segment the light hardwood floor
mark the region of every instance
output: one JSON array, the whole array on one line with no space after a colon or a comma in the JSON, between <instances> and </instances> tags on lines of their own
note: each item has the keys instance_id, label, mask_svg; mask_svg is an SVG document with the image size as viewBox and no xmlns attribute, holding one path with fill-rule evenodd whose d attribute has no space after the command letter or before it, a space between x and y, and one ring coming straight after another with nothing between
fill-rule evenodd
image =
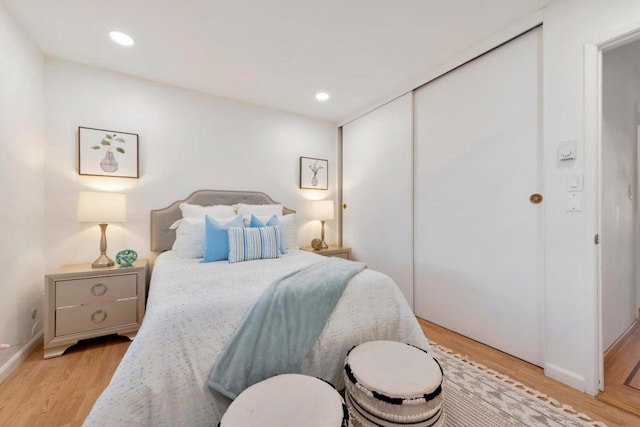
<instances>
[{"instance_id":1,"label":"light hardwood floor","mask_svg":"<svg viewBox=\"0 0 640 427\"><path fill-rule=\"evenodd\" d=\"M631 414L585 394L545 376L541 368L453 332L419 318L420 324L427 337L431 340L490 368L500 372L565 404L572 406L575 410L587 414L594 420L605 422L609 427L618 426L640 426L640 417Z\"/></svg>"},{"instance_id":2,"label":"light hardwood floor","mask_svg":"<svg viewBox=\"0 0 640 427\"><path fill-rule=\"evenodd\" d=\"M0 387L0 426L80 426L95 401L107 385L129 344L127 339L115 337L106 337L82 342L70 349L61 357L44 360L42 347L38 348ZM428 322L419 319L423 331L432 340L491 368L501 372L566 404L610 426L640 426L640 417L632 415L545 377L540 368Z\"/></svg>"},{"instance_id":3,"label":"light hardwood floor","mask_svg":"<svg viewBox=\"0 0 640 427\"><path fill-rule=\"evenodd\" d=\"M128 338L113 336L83 341L65 352L63 356L44 360L42 346L38 347L27 359L0 387L0 426L30 427L34 426L53 427L81 426L95 401L106 387L130 343Z\"/></svg>"},{"instance_id":4,"label":"light hardwood floor","mask_svg":"<svg viewBox=\"0 0 640 427\"><path fill-rule=\"evenodd\" d=\"M619 407L640 416L640 389L624 384L640 362L640 325L637 321L625 335L606 352L604 362L604 369L605 389L603 393L599 394L598 399L608 403L614 406ZM638 377L640 377L640 373L636 373L635 380L631 384L638 386Z\"/></svg>"}]
</instances>

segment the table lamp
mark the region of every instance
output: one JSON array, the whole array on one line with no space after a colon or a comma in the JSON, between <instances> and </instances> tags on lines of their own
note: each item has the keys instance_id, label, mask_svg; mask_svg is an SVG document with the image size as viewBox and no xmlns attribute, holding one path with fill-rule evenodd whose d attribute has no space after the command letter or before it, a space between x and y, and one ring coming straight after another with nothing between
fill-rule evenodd
<instances>
[{"instance_id":1,"label":"table lamp","mask_svg":"<svg viewBox=\"0 0 640 427\"><path fill-rule=\"evenodd\" d=\"M333 200L322 200L320 201L313 201L313 219L320 220L322 225L321 232L321 244L316 246L317 245L312 245L315 250L329 248L325 241L325 220L334 220L334 204Z\"/></svg>"},{"instance_id":2,"label":"table lamp","mask_svg":"<svg viewBox=\"0 0 640 427\"><path fill-rule=\"evenodd\" d=\"M106 229L109 223L126 221L126 198L125 194L102 192L80 192L78 199L77 221L82 222L91 222L98 223L101 230L100 251L100 255L92 264L92 268L100 268L109 267L114 265L114 261L106 255L107 246L106 235Z\"/></svg>"}]
</instances>

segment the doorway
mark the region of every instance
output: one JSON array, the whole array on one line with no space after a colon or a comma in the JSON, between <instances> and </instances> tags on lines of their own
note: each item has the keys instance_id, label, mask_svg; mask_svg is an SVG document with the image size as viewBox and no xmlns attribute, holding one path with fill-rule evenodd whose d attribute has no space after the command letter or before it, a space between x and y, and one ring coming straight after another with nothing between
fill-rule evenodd
<instances>
[{"instance_id":1,"label":"doorway","mask_svg":"<svg viewBox=\"0 0 640 427\"><path fill-rule=\"evenodd\" d=\"M602 56L600 155L599 160L600 176L599 217L601 236L599 280L600 288L601 343L603 366L600 399L634 412L640 415L640 329L637 324L639 301L637 261L638 233L638 135L640 95L640 40L634 40L608 49L603 49Z\"/></svg>"}]
</instances>

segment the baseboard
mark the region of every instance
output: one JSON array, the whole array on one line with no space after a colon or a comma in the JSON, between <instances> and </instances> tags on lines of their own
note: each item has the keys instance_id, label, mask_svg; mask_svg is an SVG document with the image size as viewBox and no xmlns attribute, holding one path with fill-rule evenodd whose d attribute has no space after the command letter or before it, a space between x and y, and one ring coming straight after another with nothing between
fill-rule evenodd
<instances>
[{"instance_id":1,"label":"baseboard","mask_svg":"<svg viewBox=\"0 0 640 427\"><path fill-rule=\"evenodd\" d=\"M6 362L0 366L0 384L2 384L33 351L37 345L41 343L43 339L43 331L40 331L28 342L23 346Z\"/></svg>"},{"instance_id":2,"label":"baseboard","mask_svg":"<svg viewBox=\"0 0 640 427\"><path fill-rule=\"evenodd\" d=\"M552 364L546 363L544 367L544 374L549 377L572 387L582 392L585 392L586 388L585 378L573 372L564 369Z\"/></svg>"},{"instance_id":3,"label":"baseboard","mask_svg":"<svg viewBox=\"0 0 640 427\"><path fill-rule=\"evenodd\" d=\"M637 319L604 351L604 357L606 361L606 359L609 353L618 350L617 347L624 344L624 340L630 332L636 325L638 321L638 319Z\"/></svg>"}]
</instances>

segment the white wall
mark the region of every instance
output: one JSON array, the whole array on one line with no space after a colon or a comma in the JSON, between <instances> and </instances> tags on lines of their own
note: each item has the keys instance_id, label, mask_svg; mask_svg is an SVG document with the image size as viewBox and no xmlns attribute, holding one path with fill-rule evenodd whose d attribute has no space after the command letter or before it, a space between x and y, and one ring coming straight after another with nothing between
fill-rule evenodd
<instances>
[{"instance_id":1,"label":"white wall","mask_svg":"<svg viewBox=\"0 0 640 427\"><path fill-rule=\"evenodd\" d=\"M43 282L43 132L44 121L43 110L44 79L42 55L10 18L2 4L0 4L0 151L2 155L2 166L0 170L0 198L2 202L0 210L0 258L3 264L0 285L0 343L19 344L6 350L0 350L0 383L31 337L32 325L31 312L33 308L38 308L38 321L41 317ZM43 329L40 322L35 334Z\"/></svg>"},{"instance_id":2,"label":"white wall","mask_svg":"<svg viewBox=\"0 0 640 427\"><path fill-rule=\"evenodd\" d=\"M126 223L110 225L108 229L108 253L113 257L120 249L133 248L144 258L149 254L149 210L163 207L199 189L250 190L265 192L273 198L300 213L299 243L306 246L319 232L319 222L307 222L307 197L335 199L337 182L337 130L334 124L226 100L98 69L47 58L45 70L46 91L45 198L46 211L45 226L46 269L51 270L62 264L91 261L98 256L99 232L98 226L76 222L76 207L78 191L90 189L122 191L128 195L128 218ZM140 134L140 179L80 176L77 172L77 126L107 129ZM298 190L299 156L329 159L329 191ZM327 225L328 243L336 242L335 226L331 220Z\"/></svg>"},{"instance_id":3,"label":"white wall","mask_svg":"<svg viewBox=\"0 0 640 427\"><path fill-rule=\"evenodd\" d=\"M633 0L557 0L549 5L545 11L544 24L543 65L544 83L543 103L546 224L546 333L545 374L592 394L596 393L595 275L592 268L595 251L593 241L595 230L587 225L595 213L594 200L596 193L591 176L593 167L584 157L594 155L584 151L585 108L584 85L585 65L584 61L585 43L592 42L605 34L634 25L640 26L640 2ZM584 209L580 212L565 212L566 172L583 170L587 165L590 169L585 171ZM577 160L566 166L556 160L558 143L565 140L578 140Z\"/></svg>"},{"instance_id":4,"label":"white wall","mask_svg":"<svg viewBox=\"0 0 640 427\"><path fill-rule=\"evenodd\" d=\"M636 297L635 245L636 189L637 173L636 169L637 145L636 137L637 129L636 113L637 105L640 100L640 41L605 52L603 59L603 105L601 173L602 190L601 207L602 235L601 260L602 282L603 349L606 349L614 343L636 319L637 312Z\"/></svg>"}]
</instances>

